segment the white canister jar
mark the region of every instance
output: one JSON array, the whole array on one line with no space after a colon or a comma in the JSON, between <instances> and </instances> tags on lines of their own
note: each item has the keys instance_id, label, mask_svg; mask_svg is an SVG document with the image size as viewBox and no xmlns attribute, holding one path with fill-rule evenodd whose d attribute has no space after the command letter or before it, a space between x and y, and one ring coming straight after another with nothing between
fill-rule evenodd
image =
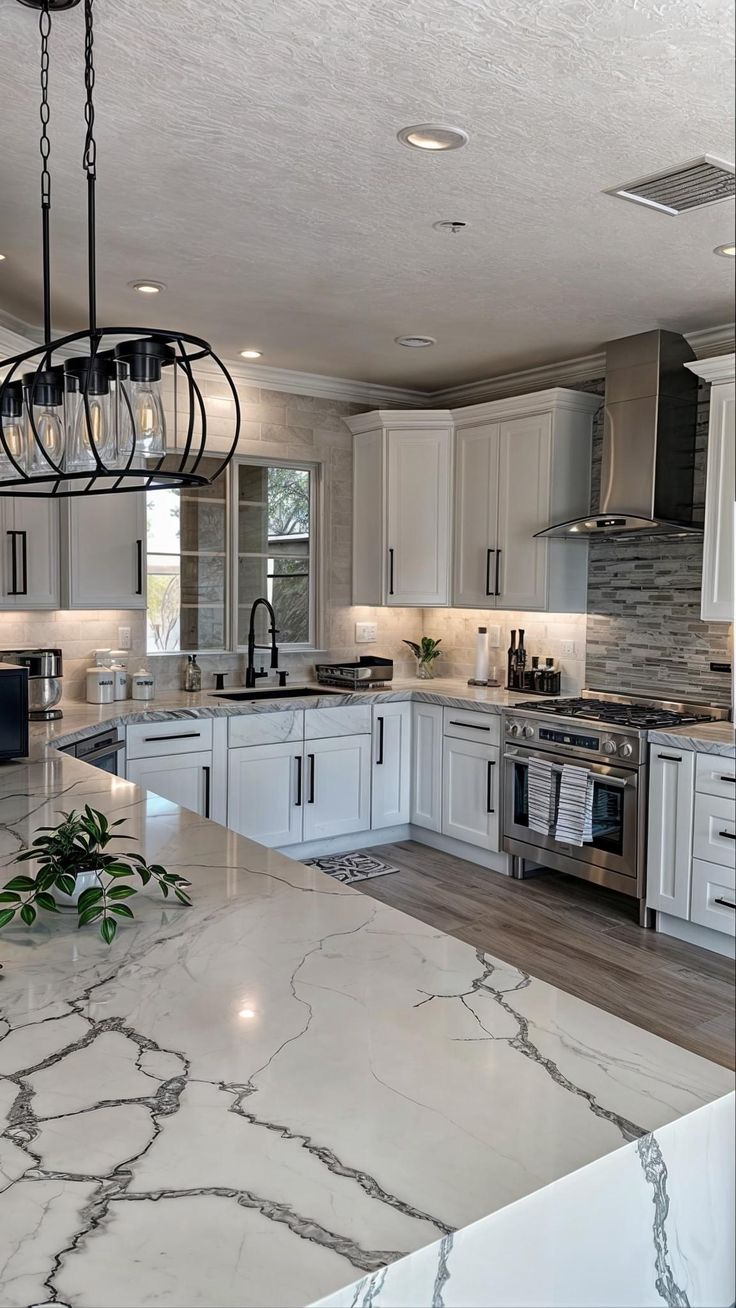
<instances>
[{"instance_id":1,"label":"white canister jar","mask_svg":"<svg viewBox=\"0 0 736 1308\"><path fill-rule=\"evenodd\" d=\"M86 677L86 698L88 703L95 704L109 704L114 702L114 676L111 668L101 667L87 668Z\"/></svg>"},{"instance_id":2,"label":"white canister jar","mask_svg":"<svg viewBox=\"0 0 736 1308\"><path fill-rule=\"evenodd\" d=\"M152 673L142 669L137 672L131 674L131 697L135 700L153 700L155 691L155 681Z\"/></svg>"},{"instance_id":3,"label":"white canister jar","mask_svg":"<svg viewBox=\"0 0 736 1308\"><path fill-rule=\"evenodd\" d=\"M114 681L114 699L117 701L122 700L126 700L128 696L128 674L125 668L115 664L110 667Z\"/></svg>"}]
</instances>

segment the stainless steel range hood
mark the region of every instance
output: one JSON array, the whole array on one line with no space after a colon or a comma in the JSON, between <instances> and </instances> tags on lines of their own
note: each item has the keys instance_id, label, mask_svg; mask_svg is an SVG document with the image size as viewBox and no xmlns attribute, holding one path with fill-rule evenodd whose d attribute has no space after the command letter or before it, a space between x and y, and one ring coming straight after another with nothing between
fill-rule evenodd
<instances>
[{"instance_id":1,"label":"stainless steel range hood","mask_svg":"<svg viewBox=\"0 0 736 1308\"><path fill-rule=\"evenodd\" d=\"M599 506L585 517L554 525L536 534L541 538L574 540L602 536L702 534L702 526L693 523L693 486L696 436L698 378L684 365L696 357L685 339L676 333L657 330L612 341L606 348L606 382L603 447Z\"/></svg>"}]
</instances>

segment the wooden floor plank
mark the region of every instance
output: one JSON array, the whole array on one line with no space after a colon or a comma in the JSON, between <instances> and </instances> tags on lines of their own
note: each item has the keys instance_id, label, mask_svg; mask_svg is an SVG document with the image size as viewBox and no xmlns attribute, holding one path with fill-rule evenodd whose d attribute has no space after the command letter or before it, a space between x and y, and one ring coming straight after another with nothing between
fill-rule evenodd
<instances>
[{"instance_id":1,"label":"wooden floor plank","mask_svg":"<svg viewBox=\"0 0 736 1308\"><path fill-rule=\"evenodd\" d=\"M400 869L397 873L356 883L354 888L425 922L662 1037L733 1069L736 1063L734 1047L735 1000L733 964L727 958L638 927L635 905L616 894L557 873L517 882L416 842L403 842L371 850Z\"/></svg>"}]
</instances>

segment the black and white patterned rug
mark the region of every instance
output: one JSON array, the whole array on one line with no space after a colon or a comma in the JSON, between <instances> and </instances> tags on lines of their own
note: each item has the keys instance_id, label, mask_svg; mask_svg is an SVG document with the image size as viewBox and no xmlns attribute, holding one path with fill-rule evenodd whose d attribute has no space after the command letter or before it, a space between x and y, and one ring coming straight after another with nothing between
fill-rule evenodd
<instances>
[{"instance_id":1,"label":"black and white patterned rug","mask_svg":"<svg viewBox=\"0 0 736 1308\"><path fill-rule=\"evenodd\" d=\"M350 883L397 872L398 868L369 853L363 852L354 852L303 860L307 866L314 866L343 883Z\"/></svg>"}]
</instances>

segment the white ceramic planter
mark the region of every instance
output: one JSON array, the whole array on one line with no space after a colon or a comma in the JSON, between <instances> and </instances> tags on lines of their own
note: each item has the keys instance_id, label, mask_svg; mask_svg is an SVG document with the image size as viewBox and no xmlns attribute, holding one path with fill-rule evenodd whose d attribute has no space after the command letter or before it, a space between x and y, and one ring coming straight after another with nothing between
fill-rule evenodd
<instances>
[{"instance_id":1,"label":"white ceramic planter","mask_svg":"<svg viewBox=\"0 0 736 1308\"><path fill-rule=\"evenodd\" d=\"M84 891L99 884L99 873L93 870L77 874L74 889L71 895L67 895L55 886L51 892L55 900L60 907L76 908L79 899Z\"/></svg>"}]
</instances>

